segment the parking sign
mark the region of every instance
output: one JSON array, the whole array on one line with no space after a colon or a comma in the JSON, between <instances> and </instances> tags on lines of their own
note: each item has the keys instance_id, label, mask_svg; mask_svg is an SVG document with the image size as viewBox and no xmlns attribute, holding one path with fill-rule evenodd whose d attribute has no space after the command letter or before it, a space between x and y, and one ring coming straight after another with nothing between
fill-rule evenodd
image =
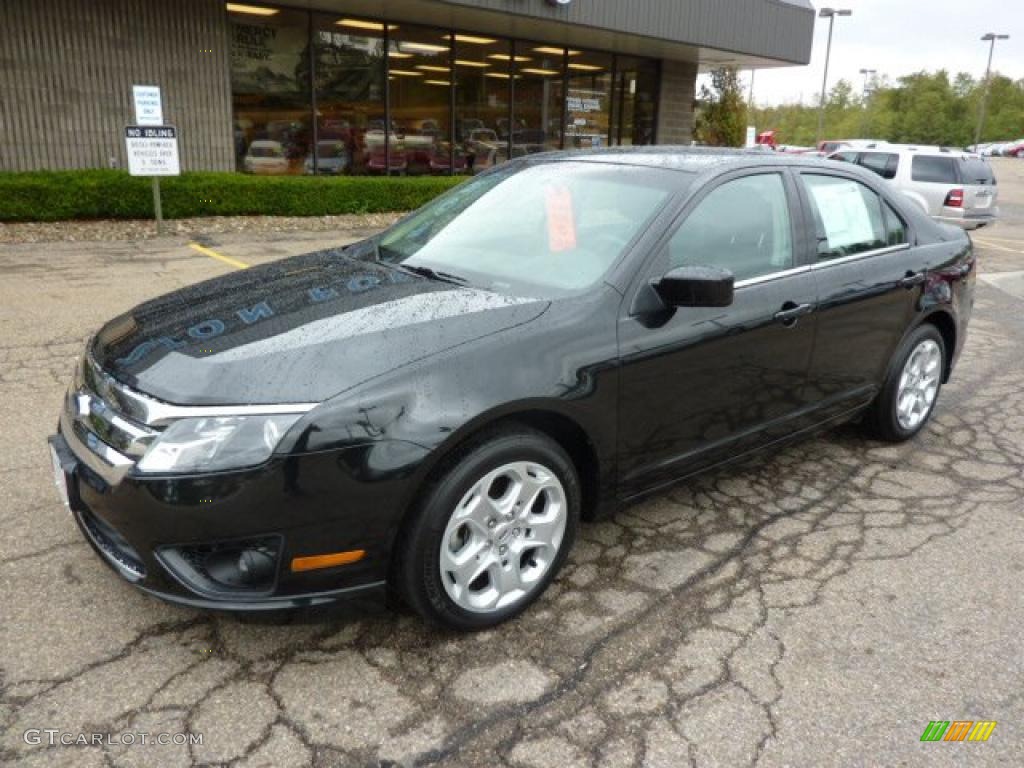
<instances>
[{"instance_id":1,"label":"parking sign","mask_svg":"<svg viewBox=\"0 0 1024 768\"><path fill-rule=\"evenodd\" d=\"M126 126L125 133L129 172L133 176L173 176L180 175L180 166L176 128L172 126L136 126Z\"/></svg>"}]
</instances>

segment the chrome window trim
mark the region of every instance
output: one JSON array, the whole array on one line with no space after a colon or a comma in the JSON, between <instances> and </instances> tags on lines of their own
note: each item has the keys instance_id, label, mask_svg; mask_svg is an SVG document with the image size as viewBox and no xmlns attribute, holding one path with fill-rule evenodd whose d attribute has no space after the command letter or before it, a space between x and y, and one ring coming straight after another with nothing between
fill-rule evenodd
<instances>
[{"instance_id":1,"label":"chrome window trim","mask_svg":"<svg viewBox=\"0 0 1024 768\"><path fill-rule=\"evenodd\" d=\"M788 277L802 274L813 271L815 272L835 265L839 265L873 257L911 249L909 242L895 246L889 246L836 259L825 260L814 264L805 265L736 282L734 288L738 290L748 287L761 284Z\"/></svg>"},{"instance_id":2,"label":"chrome window trim","mask_svg":"<svg viewBox=\"0 0 1024 768\"><path fill-rule=\"evenodd\" d=\"M317 407L320 403L295 403L244 405L183 406L164 402L138 392L118 381L104 371L93 358L91 354L87 354L86 363L90 369L86 378L87 384L91 381L96 382L96 393L109 404L121 409L126 416L150 427L163 428L175 421L186 418L217 417L257 415L303 414Z\"/></svg>"},{"instance_id":3,"label":"chrome window trim","mask_svg":"<svg viewBox=\"0 0 1024 768\"><path fill-rule=\"evenodd\" d=\"M810 265L813 271L818 271L833 266L849 263L860 260L911 249L909 242L895 246L889 246L882 248L855 254L849 256L833 259L826 259L814 264Z\"/></svg>"},{"instance_id":4,"label":"chrome window trim","mask_svg":"<svg viewBox=\"0 0 1024 768\"><path fill-rule=\"evenodd\" d=\"M805 265L789 269L739 281L735 283L734 289L738 290L744 288L770 282L788 277L806 273L811 271L811 265Z\"/></svg>"}]
</instances>

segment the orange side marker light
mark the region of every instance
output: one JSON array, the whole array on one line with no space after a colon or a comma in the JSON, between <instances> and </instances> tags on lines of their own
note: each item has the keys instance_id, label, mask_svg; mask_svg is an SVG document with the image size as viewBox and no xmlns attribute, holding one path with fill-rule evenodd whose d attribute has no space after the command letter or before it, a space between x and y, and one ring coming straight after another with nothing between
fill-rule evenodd
<instances>
[{"instance_id":1,"label":"orange side marker light","mask_svg":"<svg viewBox=\"0 0 1024 768\"><path fill-rule=\"evenodd\" d=\"M327 568L354 563L364 558L366 551L360 549L320 555L292 558L291 567L291 572L301 572Z\"/></svg>"}]
</instances>

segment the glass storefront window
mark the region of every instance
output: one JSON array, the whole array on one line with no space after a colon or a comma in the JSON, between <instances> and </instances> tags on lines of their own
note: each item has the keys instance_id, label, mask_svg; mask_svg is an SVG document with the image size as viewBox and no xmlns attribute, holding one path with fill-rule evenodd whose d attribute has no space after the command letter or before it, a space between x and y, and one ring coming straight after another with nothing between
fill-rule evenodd
<instances>
[{"instance_id":1,"label":"glass storefront window","mask_svg":"<svg viewBox=\"0 0 1024 768\"><path fill-rule=\"evenodd\" d=\"M312 87L309 63L309 17L305 12L279 10L270 15L256 15L230 11L231 51L231 70L234 116L234 139L237 168L245 172L257 174L301 174L311 143L310 95Z\"/></svg>"},{"instance_id":2,"label":"glass storefront window","mask_svg":"<svg viewBox=\"0 0 1024 768\"><path fill-rule=\"evenodd\" d=\"M511 42L486 36L455 33L455 138L457 146L465 158L462 168L456 167L457 172L475 173L506 161L509 157L508 148L509 103L511 72Z\"/></svg>"},{"instance_id":3,"label":"glass storefront window","mask_svg":"<svg viewBox=\"0 0 1024 768\"><path fill-rule=\"evenodd\" d=\"M408 174L449 173L453 166L456 173L465 168L465 155L460 151L453 151L450 135L452 53L450 35L442 29L398 25L389 30L389 88L392 126L395 136L391 154L391 172Z\"/></svg>"},{"instance_id":4,"label":"glass storefront window","mask_svg":"<svg viewBox=\"0 0 1024 768\"><path fill-rule=\"evenodd\" d=\"M352 18L316 15L314 32L316 87L316 145L306 158L304 172L323 175L364 174L369 172L370 154L367 143L367 135L371 128L383 124L385 113L386 78L385 67L384 24Z\"/></svg>"},{"instance_id":5,"label":"glass storefront window","mask_svg":"<svg viewBox=\"0 0 1024 768\"><path fill-rule=\"evenodd\" d=\"M613 57L609 54L601 54L570 50L567 64L568 86L567 90L565 147L582 149L609 146L611 119Z\"/></svg>"},{"instance_id":6,"label":"glass storefront window","mask_svg":"<svg viewBox=\"0 0 1024 768\"><path fill-rule=\"evenodd\" d=\"M564 63L565 53L563 48L544 44L515 41L513 60L515 74L514 93L514 114L511 132L512 157L561 148L563 110L564 104Z\"/></svg>"},{"instance_id":7,"label":"glass storefront window","mask_svg":"<svg viewBox=\"0 0 1024 768\"><path fill-rule=\"evenodd\" d=\"M658 96L659 78L658 63L652 60L621 56L617 58L613 106L613 129L612 144L625 146L654 144L655 139L656 107Z\"/></svg>"},{"instance_id":8,"label":"glass storefront window","mask_svg":"<svg viewBox=\"0 0 1024 768\"><path fill-rule=\"evenodd\" d=\"M549 150L654 143L660 73L657 60L570 49L548 43L505 39L489 35L336 14L229 3L232 90L236 165L243 172L265 174L472 174L517 157Z\"/></svg>"}]
</instances>

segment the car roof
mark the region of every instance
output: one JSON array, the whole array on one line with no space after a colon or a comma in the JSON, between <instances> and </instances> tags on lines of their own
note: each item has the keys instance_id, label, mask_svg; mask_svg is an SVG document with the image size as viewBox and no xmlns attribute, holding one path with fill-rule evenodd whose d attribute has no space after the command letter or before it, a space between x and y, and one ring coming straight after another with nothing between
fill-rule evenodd
<instances>
[{"instance_id":1,"label":"car roof","mask_svg":"<svg viewBox=\"0 0 1024 768\"><path fill-rule=\"evenodd\" d=\"M833 168L832 164L815 157L778 153L765 148L745 149L662 145L653 146L557 151L534 154L520 159L527 164L550 162L573 161L658 168L690 173L699 173L715 168L726 167L753 167L766 164Z\"/></svg>"}]
</instances>

